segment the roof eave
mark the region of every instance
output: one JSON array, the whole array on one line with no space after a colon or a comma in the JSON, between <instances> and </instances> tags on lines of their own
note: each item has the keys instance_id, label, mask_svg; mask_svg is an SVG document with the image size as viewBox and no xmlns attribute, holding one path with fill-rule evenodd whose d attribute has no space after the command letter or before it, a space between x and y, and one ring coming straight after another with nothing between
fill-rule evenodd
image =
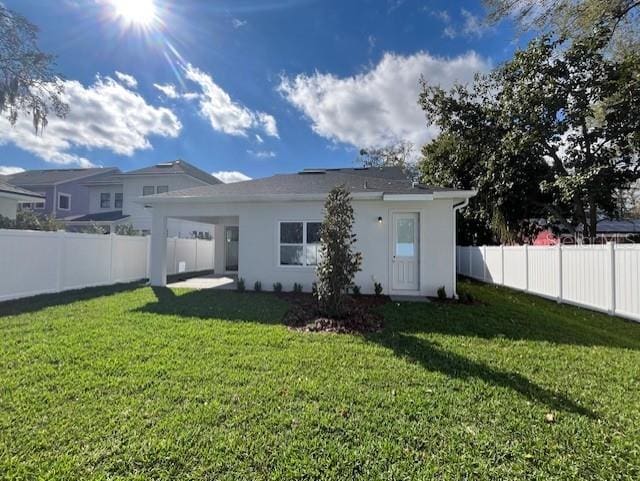
<instances>
[{"instance_id":1,"label":"roof eave","mask_svg":"<svg viewBox=\"0 0 640 481\"><path fill-rule=\"evenodd\" d=\"M179 203L217 203L240 202L244 203L251 202L275 202L298 201L325 201L328 193L321 194L267 194L245 195L229 195L176 197L172 196L140 196L135 202L139 204L156 204ZM351 195L354 200L380 200L384 197L382 192L358 192Z\"/></svg>"}]
</instances>

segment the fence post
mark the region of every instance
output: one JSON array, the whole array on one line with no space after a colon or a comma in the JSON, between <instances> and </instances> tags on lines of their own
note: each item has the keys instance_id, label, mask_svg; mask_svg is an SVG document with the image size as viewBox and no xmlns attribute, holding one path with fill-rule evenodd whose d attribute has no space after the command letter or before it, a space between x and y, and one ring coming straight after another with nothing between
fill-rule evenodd
<instances>
[{"instance_id":1,"label":"fence post","mask_svg":"<svg viewBox=\"0 0 640 481\"><path fill-rule=\"evenodd\" d=\"M528 271L529 263L529 255L528 246L526 243L524 246L524 253L525 275L525 292L529 292L529 269Z\"/></svg>"},{"instance_id":2,"label":"fence post","mask_svg":"<svg viewBox=\"0 0 640 481\"><path fill-rule=\"evenodd\" d=\"M560 242L558 242L558 250L557 248L558 254L558 293L557 302L562 304L563 293L562 282L563 278L562 267L562 246Z\"/></svg>"},{"instance_id":3,"label":"fence post","mask_svg":"<svg viewBox=\"0 0 640 481\"><path fill-rule=\"evenodd\" d=\"M483 282L487 282L487 247L485 244L483 247L482 257L483 265L483 276L482 278Z\"/></svg>"},{"instance_id":4,"label":"fence post","mask_svg":"<svg viewBox=\"0 0 640 481\"><path fill-rule=\"evenodd\" d=\"M195 262L194 271L198 271L198 238L196 234L195 243Z\"/></svg>"},{"instance_id":5,"label":"fence post","mask_svg":"<svg viewBox=\"0 0 640 481\"><path fill-rule=\"evenodd\" d=\"M64 242L66 233L63 231L57 231L56 233L58 238L57 247L57 271L56 292L60 292L63 290L64 272L65 255L64 254Z\"/></svg>"},{"instance_id":6,"label":"fence post","mask_svg":"<svg viewBox=\"0 0 640 481\"><path fill-rule=\"evenodd\" d=\"M501 272L501 285L504 286L505 284L505 280L504 255L504 246L502 243L500 246L500 252Z\"/></svg>"},{"instance_id":7,"label":"fence post","mask_svg":"<svg viewBox=\"0 0 640 481\"><path fill-rule=\"evenodd\" d=\"M616 309L616 279L615 256L615 243L611 242L606 242L609 250L610 274L611 277L610 282L610 297L611 295L610 304L610 309L609 314L614 316Z\"/></svg>"},{"instance_id":8,"label":"fence post","mask_svg":"<svg viewBox=\"0 0 640 481\"><path fill-rule=\"evenodd\" d=\"M473 277L472 274L472 253L473 251L471 250L472 248L470 245L467 249L468 265L469 269L468 271L468 275L469 277Z\"/></svg>"},{"instance_id":9,"label":"fence post","mask_svg":"<svg viewBox=\"0 0 640 481\"><path fill-rule=\"evenodd\" d=\"M114 283L114 249L115 235L112 231L109 235L110 251L109 279L110 285Z\"/></svg>"}]
</instances>

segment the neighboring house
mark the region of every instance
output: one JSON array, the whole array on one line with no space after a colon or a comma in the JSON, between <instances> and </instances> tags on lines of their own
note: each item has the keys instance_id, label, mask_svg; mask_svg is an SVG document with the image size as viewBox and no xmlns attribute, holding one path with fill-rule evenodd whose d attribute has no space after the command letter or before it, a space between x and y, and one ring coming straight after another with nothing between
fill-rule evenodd
<instances>
[{"instance_id":1,"label":"neighboring house","mask_svg":"<svg viewBox=\"0 0 640 481\"><path fill-rule=\"evenodd\" d=\"M153 220L151 244L151 284L161 286L166 284L166 248L165 233L170 219L195 219L215 225L216 239L224 240L215 244L215 264L217 273L237 273L250 287L258 280L269 290L274 282L281 282L288 291L296 281L308 292L316 278L315 269L318 259L319 229L328 192L337 185L344 185L352 194L355 219L354 230L358 240L355 248L363 255L362 270L356 275L355 283L361 287L363 293L373 293L375 282L380 282L387 294L420 296L435 295L439 287L444 286L448 295L455 295L455 212L466 206L475 192L412 184L398 168L353 168L349 169L308 169L301 172L230 184L218 184L157 194L138 201L140 205L150 206Z\"/></svg>"},{"instance_id":2,"label":"neighboring house","mask_svg":"<svg viewBox=\"0 0 640 481\"><path fill-rule=\"evenodd\" d=\"M35 193L22 188L11 185L0 179L0 216L11 219L15 219L18 206L21 204L25 204L40 203L44 202L44 197L40 194Z\"/></svg>"},{"instance_id":3,"label":"neighboring house","mask_svg":"<svg viewBox=\"0 0 640 481\"><path fill-rule=\"evenodd\" d=\"M637 243L640 239L640 219L602 219L598 221L596 231L596 243L603 244L608 242L623 243ZM542 230L533 241L533 245L542 246L557 245L560 238L563 245L584 244L590 241L583 237L582 226L578 226L576 234L563 234L558 237L548 229Z\"/></svg>"},{"instance_id":4,"label":"neighboring house","mask_svg":"<svg viewBox=\"0 0 640 481\"><path fill-rule=\"evenodd\" d=\"M32 209L36 213L51 215L56 218L60 219L89 214L89 190L85 184L88 180L96 180L120 171L116 168L88 168L86 169L61 169L31 170L5 176L5 181L10 184L36 193L44 196L44 201L38 201L23 205L22 208Z\"/></svg>"},{"instance_id":5,"label":"neighboring house","mask_svg":"<svg viewBox=\"0 0 640 481\"><path fill-rule=\"evenodd\" d=\"M204 186L220 184L220 180L183 160L176 160L124 173L118 171L110 175L88 180L84 184L88 190L88 210L85 215L67 219L67 226L72 228L92 224L100 225L110 231L120 224L130 224L147 235L151 231L151 213L144 205L137 202L140 197ZM201 236L213 236L213 229L211 225L191 220L172 219L168 224L167 229L169 237L191 237L194 231Z\"/></svg>"}]
</instances>

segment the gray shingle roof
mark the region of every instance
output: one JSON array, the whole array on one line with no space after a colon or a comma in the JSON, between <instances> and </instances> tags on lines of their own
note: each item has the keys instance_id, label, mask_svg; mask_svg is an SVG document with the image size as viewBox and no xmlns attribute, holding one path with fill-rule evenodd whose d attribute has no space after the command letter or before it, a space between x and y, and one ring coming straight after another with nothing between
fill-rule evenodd
<instances>
[{"instance_id":1,"label":"gray shingle roof","mask_svg":"<svg viewBox=\"0 0 640 481\"><path fill-rule=\"evenodd\" d=\"M127 176L132 175L181 174L186 174L190 176L212 185L221 184L220 180L208 173L183 160L179 159L174 161L158 164L148 167L127 172L123 174Z\"/></svg>"},{"instance_id":2,"label":"gray shingle roof","mask_svg":"<svg viewBox=\"0 0 640 481\"><path fill-rule=\"evenodd\" d=\"M129 215L123 215L122 209L117 211L115 211L96 213L88 214L75 218L67 220L71 222L107 222L120 220L129 217Z\"/></svg>"},{"instance_id":3,"label":"gray shingle roof","mask_svg":"<svg viewBox=\"0 0 640 481\"><path fill-rule=\"evenodd\" d=\"M598 221L597 226L597 233L640 233L640 219L614 220L605 219Z\"/></svg>"},{"instance_id":4,"label":"gray shingle roof","mask_svg":"<svg viewBox=\"0 0 640 481\"><path fill-rule=\"evenodd\" d=\"M311 169L292 174L280 174L265 178L233 183L199 187L175 191L146 197L147 200L173 198L205 198L272 195L288 195L327 194L334 186L343 185L352 193L417 194L432 194L436 192L453 192L457 190L416 184L408 179L401 169L393 167L383 168Z\"/></svg>"},{"instance_id":5,"label":"gray shingle roof","mask_svg":"<svg viewBox=\"0 0 640 481\"><path fill-rule=\"evenodd\" d=\"M31 197L35 199L44 198L44 196L40 194L31 191L15 186L11 185L7 183L0 179L0 192L9 194L26 196Z\"/></svg>"},{"instance_id":6,"label":"gray shingle roof","mask_svg":"<svg viewBox=\"0 0 640 481\"><path fill-rule=\"evenodd\" d=\"M28 186L43 185L53 185L89 177L94 175L105 174L109 172L117 172L118 168L88 168L84 169L58 169L30 170L6 176L5 180L11 184L16 185Z\"/></svg>"}]
</instances>

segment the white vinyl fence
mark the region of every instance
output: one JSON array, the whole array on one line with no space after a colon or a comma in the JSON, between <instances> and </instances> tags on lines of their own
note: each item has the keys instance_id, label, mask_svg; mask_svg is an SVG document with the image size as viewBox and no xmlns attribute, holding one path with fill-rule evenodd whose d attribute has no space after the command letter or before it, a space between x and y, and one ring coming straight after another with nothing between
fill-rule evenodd
<instances>
[{"instance_id":1,"label":"white vinyl fence","mask_svg":"<svg viewBox=\"0 0 640 481\"><path fill-rule=\"evenodd\" d=\"M49 232L0 229L0 301L74 289L133 281L148 278L149 262L149 237L87 234L60 232ZM167 268L168 274L209 270L214 268L214 243L207 240L167 238Z\"/></svg>"},{"instance_id":2,"label":"white vinyl fence","mask_svg":"<svg viewBox=\"0 0 640 481\"><path fill-rule=\"evenodd\" d=\"M640 245L610 244L605 245L571 246L531 246L457 247L457 273L485 282L506 286L552 299L640 321Z\"/></svg>"}]
</instances>

